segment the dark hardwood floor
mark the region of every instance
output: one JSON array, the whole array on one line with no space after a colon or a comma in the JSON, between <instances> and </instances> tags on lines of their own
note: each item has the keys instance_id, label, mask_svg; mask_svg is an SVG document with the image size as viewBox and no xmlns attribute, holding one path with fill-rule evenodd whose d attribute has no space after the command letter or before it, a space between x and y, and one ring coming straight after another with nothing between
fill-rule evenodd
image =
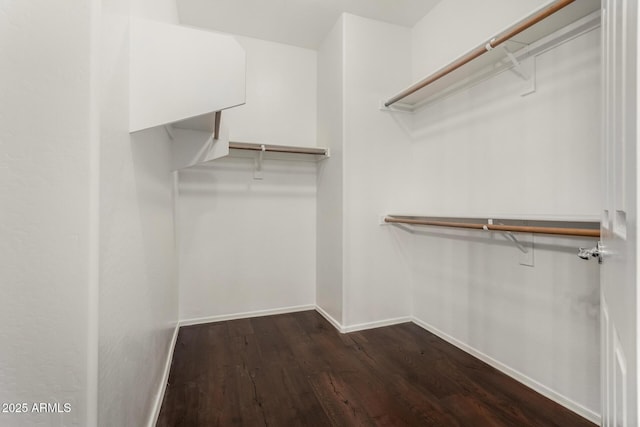
<instances>
[{"instance_id":1,"label":"dark hardwood floor","mask_svg":"<svg viewBox=\"0 0 640 427\"><path fill-rule=\"evenodd\" d=\"M168 385L157 426L262 426L285 427L308 426L509 426L558 426L565 427L594 425L419 327L410 323L342 335L315 311L304 312L191 326L180 328Z\"/></svg>"}]
</instances>

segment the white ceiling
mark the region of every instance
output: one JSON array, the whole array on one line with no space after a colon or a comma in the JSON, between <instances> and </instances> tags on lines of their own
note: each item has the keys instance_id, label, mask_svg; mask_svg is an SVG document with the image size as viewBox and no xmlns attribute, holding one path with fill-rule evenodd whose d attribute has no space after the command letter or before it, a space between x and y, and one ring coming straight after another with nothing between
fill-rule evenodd
<instances>
[{"instance_id":1,"label":"white ceiling","mask_svg":"<svg viewBox=\"0 0 640 427\"><path fill-rule=\"evenodd\" d=\"M346 12L361 16L404 26L411 27L441 0L177 0L181 24L200 27L294 45L314 49L318 47L341 13Z\"/></svg>"}]
</instances>

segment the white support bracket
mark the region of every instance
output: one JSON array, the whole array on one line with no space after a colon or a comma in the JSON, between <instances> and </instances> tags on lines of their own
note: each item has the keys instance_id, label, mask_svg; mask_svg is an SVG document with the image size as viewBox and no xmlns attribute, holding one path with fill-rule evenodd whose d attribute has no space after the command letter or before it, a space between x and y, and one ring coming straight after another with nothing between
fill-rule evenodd
<instances>
[{"instance_id":1,"label":"white support bracket","mask_svg":"<svg viewBox=\"0 0 640 427\"><path fill-rule=\"evenodd\" d=\"M380 111L396 113L411 114L414 112L414 107L398 102L388 106L385 105L386 100L381 100L379 103L379 109Z\"/></svg>"},{"instance_id":2,"label":"white support bracket","mask_svg":"<svg viewBox=\"0 0 640 427\"><path fill-rule=\"evenodd\" d=\"M502 233L505 238L513 242L520 251L520 256L519 261L520 265L533 266L533 233L522 234L521 238L526 241L521 242L511 231L504 231ZM494 224L493 219L488 219L488 225ZM497 223L497 225L505 225L501 223Z\"/></svg>"},{"instance_id":3,"label":"white support bracket","mask_svg":"<svg viewBox=\"0 0 640 427\"><path fill-rule=\"evenodd\" d=\"M163 126L169 138L173 141L175 138L175 136L172 125L170 124L168 124Z\"/></svg>"},{"instance_id":4,"label":"white support bracket","mask_svg":"<svg viewBox=\"0 0 640 427\"><path fill-rule=\"evenodd\" d=\"M528 58L524 62L519 61L513 53L508 49L506 45L501 45L507 57L513 65L511 71L522 79L526 83L520 95L525 96L535 92L536 90L536 78L535 55ZM524 69L528 67L528 70Z\"/></svg>"},{"instance_id":5,"label":"white support bracket","mask_svg":"<svg viewBox=\"0 0 640 427\"><path fill-rule=\"evenodd\" d=\"M507 239L512 241L516 246L523 254L527 254L528 252L527 248L524 247L512 232L508 231L504 232L503 233L503 234Z\"/></svg>"},{"instance_id":6,"label":"white support bracket","mask_svg":"<svg viewBox=\"0 0 640 427\"><path fill-rule=\"evenodd\" d=\"M264 144L261 144L261 150L258 155L255 159L254 178L256 180L262 180L263 178L262 167L263 163L264 155L266 148Z\"/></svg>"},{"instance_id":7,"label":"white support bracket","mask_svg":"<svg viewBox=\"0 0 640 427\"><path fill-rule=\"evenodd\" d=\"M527 80L531 77L527 75L523 69L522 65L517 59L513 53L509 51L509 50L504 44L502 49L506 52L505 53L514 66L513 71L515 73L520 76L523 80Z\"/></svg>"},{"instance_id":8,"label":"white support bracket","mask_svg":"<svg viewBox=\"0 0 640 427\"><path fill-rule=\"evenodd\" d=\"M519 260L519 264L521 265L533 267L534 265L534 233L521 233L519 237L520 237L520 244L528 250L524 253L520 253Z\"/></svg>"}]
</instances>

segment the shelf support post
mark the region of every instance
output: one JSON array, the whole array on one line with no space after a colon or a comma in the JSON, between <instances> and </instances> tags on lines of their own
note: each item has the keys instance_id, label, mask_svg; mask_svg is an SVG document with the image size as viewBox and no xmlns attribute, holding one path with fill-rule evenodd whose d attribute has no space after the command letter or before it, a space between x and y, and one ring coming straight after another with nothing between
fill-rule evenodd
<instances>
[{"instance_id":1,"label":"shelf support post","mask_svg":"<svg viewBox=\"0 0 640 427\"><path fill-rule=\"evenodd\" d=\"M266 148L264 144L261 144L261 149L258 155L255 159L254 179L257 180L263 180L262 167L264 155Z\"/></svg>"},{"instance_id":2,"label":"shelf support post","mask_svg":"<svg viewBox=\"0 0 640 427\"><path fill-rule=\"evenodd\" d=\"M221 115L222 111L217 111L215 112L214 121L214 132L213 139L217 140L218 138L219 140L220 133Z\"/></svg>"}]
</instances>

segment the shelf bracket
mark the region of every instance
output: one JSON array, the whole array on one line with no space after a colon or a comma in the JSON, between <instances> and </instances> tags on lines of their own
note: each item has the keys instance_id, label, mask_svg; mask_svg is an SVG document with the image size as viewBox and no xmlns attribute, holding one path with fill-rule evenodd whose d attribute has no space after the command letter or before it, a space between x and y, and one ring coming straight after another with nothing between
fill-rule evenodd
<instances>
[{"instance_id":1,"label":"shelf bracket","mask_svg":"<svg viewBox=\"0 0 640 427\"><path fill-rule=\"evenodd\" d=\"M506 45L501 45L507 57L513 65L511 71L527 83L522 92L521 91L521 96L525 96L535 92L536 90L536 77L535 56L531 56L525 60L529 64L529 70L525 70L525 63L518 60L514 54L508 49Z\"/></svg>"},{"instance_id":2,"label":"shelf bracket","mask_svg":"<svg viewBox=\"0 0 640 427\"><path fill-rule=\"evenodd\" d=\"M503 233L503 234L507 239L512 241L516 246L523 254L527 254L529 252L527 248L525 248L523 244L518 240L512 232L508 231Z\"/></svg>"},{"instance_id":3,"label":"shelf bracket","mask_svg":"<svg viewBox=\"0 0 640 427\"><path fill-rule=\"evenodd\" d=\"M388 106L385 105L385 101L381 100L379 104L379 110L382 111L394 113L399 113L410 114L414 112L413 106L408 105L398 102L392 105Z\"/></svg>"},{"instance_id":4,"label":"shelf bracket","mask_svg":"<svg viewBox=\"0 0 640 427\"><path fill-rule=\"evenodd\" d=\"M533 233L523 234L522 235L524 242L522 242L510 231L504 231L502 233L504 237L514 243L514 244L519 250L521 252L519 258L519 264L534 267L533 254ZM488 225L496 224L499 225L505 225L500 223L494 223L493 219L488 219Z\"/></svg>"},{"instance_id":5,"label":"shelf bracket","mask_svg":"<svg viewBox=\"0 0 640 427\"><path fill-rule=\"evenodd\" d=\"M168 124L163 126L169 138L169 139L173 141L175 139L175 135L173 131L173 128L171 124Z\"/></svg>"},{"instance_id":6,"label":"shelf bracket","mask_svg":"<svg viewBox=\"0 0 640 427\"><path fill-rule=\"evenodd\" d=\"M266 148L264 144L261 144L261 149L258 155L255 159L254 178L256 180L262 180L263 178L262 167L263 163L264 155Z\"/></svg>"},{"instance_id":7,"label":"shelf bracket","mask_svg":"<svg viewBox=\"0 0 640 427\"><path fill-rule=\"evenodd\" d=\"M505 231L500 234L503 234L507 239L512 241L523 254L529 253L528 252L528 251L519 241L511 231ZM503 225L505 224L499 223L494 223L493 219L488 219L488 225L492 225L495 224L499 225ZM487 226L486 230L489 230Z\"/></svg>"},{"instance_id":8,"label":"shelf bracket","mask_svg":"<svg viewBox=\"0 0 640 427\"><path fill-rule=\"evenodd\" d=\"M503 44L503 49L508 58L512 63L514 67L513 72L520 76L523 80L529 80L530 76L527 76L527 75L524 70L522 65L511 51L504 45Z\"/></svg>"}]
</instances>

